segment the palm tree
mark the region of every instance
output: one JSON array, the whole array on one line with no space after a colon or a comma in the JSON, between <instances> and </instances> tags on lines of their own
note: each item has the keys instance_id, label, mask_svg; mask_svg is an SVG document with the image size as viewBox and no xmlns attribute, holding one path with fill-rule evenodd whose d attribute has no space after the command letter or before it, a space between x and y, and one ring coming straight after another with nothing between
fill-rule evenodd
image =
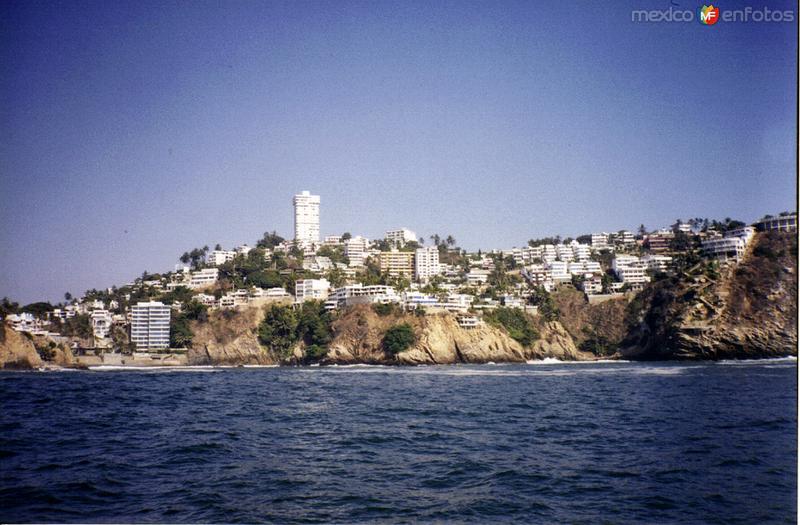
<instances>
[{"instance_id":1,"label":"palm tree","mask_svg":"<svg viewBox=\"0 0 800 525\"><path fill-rule=\"evenodd\" d=\"M448 235L445 241L446 245L451 247L455 245L457 243L452 235Z\"/></svg>"}]
</instances>

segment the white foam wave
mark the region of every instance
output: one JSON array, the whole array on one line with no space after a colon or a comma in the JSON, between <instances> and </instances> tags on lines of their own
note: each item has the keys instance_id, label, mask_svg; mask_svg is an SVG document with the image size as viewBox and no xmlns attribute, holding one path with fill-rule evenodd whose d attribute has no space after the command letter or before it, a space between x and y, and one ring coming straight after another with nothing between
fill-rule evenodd
<instances>
[{"instance_id":1,"label":"white foam wave","mask_svg":"<svg viewBox=\"0 0 800 525\"><path fill-rule=\"evenodd\" d=\"M740 366L760 366L776 364L797 364L797 356L787 356L785 357L753 359L748 359L738 360L740 359L723 360L712 362L715 365Z\"/></svg>"},{"instance_id":2,"label":"white foam wave","mask_svg":"<svg viewBox=\"0 0 800 525\"><path fill-rule=\"evenodd\" d=\"M579 361L575 360L562 360L550 357L539 360L527 360L525 364L532 365L548 365L552 364L575 365L609 364L630 363L633 361L625 360L602 359L596 360L583 360Z\"/></svg>"},{"instance_id":3,"label":"white foam wave","mask_svg":"<svg viewBox=\"0 0 800 525\"><path fill-rule=\"evenodd\" d=\"M91 371L107 372L114 371L134 371L157 372L215 372L222 368L233 368L235 367L217 366L208 366L200 365L196 366L180 365L137 366L119 365L97 365L87 367Z\"/></svg>"}]
</instances>

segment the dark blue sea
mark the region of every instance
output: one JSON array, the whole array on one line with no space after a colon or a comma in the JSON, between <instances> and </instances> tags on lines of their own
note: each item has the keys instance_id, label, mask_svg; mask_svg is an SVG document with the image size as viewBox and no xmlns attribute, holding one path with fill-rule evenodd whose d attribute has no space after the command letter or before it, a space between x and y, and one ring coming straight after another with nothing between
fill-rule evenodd
<instances>
[{"instance_id":1,"label":"dark blue sea","mask_svg":"<svg viewBox=\"0 0 800 525\"><path fill-rule=\"evenodd\" d=\"M795 523L797 510L797 361L789 360L695 364L624 363L395 367L231 368L193 370L0 373L0 522L156 522L397 523L420 522L630 523Z\"/></svg>"}]
</instances>

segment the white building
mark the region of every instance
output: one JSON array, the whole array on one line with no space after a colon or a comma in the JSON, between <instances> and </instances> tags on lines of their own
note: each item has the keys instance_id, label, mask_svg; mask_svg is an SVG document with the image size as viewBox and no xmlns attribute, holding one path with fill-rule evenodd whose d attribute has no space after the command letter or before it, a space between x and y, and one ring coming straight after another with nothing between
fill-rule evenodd
<instances>
[{"instance_id":1,"label":"white building","mask_svg":"<svg viewBox=\"0 0 800 525\"><path fill-rule=\"evenodd\" d=\"M467 284L471 286L478 286L487 283L489 274L489 270L473 269L466 275Z\"/></svg>"},{"instance_id":2,"label":"white building","mask_svg":"<svg viewBox=\"0 0 800 525\"><path fill-rule=\"evenodd\" d=\"M591 245L593 250L598 251L611 248L608 242L609 237L607 233L603 232L604 233L593 233L591 236Z\"/></svg>"},{"instance_id":3,"label":"white building","mask_svg":"<svg viewBox=\"0 0 800 525\"><path fill-rule=\"evenodd\" d=\"M586 261L590 259L590 247L591 246L579 243L576 241L572 241L571 246L573 250L574 259L578 261Z\"/></svg>"},{"instance_id":4,"label":"white building","mask_svg":"<svg viewBox=\"0 0 800 525\"><path fill-rule=\"evenodd\" d=\"M356 304L371 304L373 303L384 304L392 302L400 302L400 298L392 287L383 285L379 285L365 286L359 283L354 285L346 286L336 289L330 293L325 305L326 308L331 309L339 308Z\"/></svg>"},{"instance_id":5,"label":"white building","mask_svg":"<svg viewBox=\"0 0 800 525\"><path fill-rule=\"evenodd\" d=\"M633 233L624 229L623 231L619 232L617 236L617 242L626 245L631 245L636 244L635 237Z\"/></svg>"},{"instance_id":6,"label":"white building","mask_svg":"<svg viewBox=\"0 0 800 525\"><path fill-rule=\"evenodd\" d=\"M91 312L90 316L94 337L100 339L108 337L112 327L112 322L113 322L111 314L106 310L98 309Z\"/></svg>"},{"instance_id":7,"label":"white building","mask_svg":"<svg viewBox=\"0 0 800 525\"><path fill-rule=\"evenodd\" d=\"M550 276L553 281L558 282L567 282L571 280L571 276L568 270L568 263L564 261L552 261L546 263L546 267L550 272Z\"/></svg>"},{"instance_id":8,"label":"white building","mask_svg":"<svg viewBox=\"0 0 800 525\"><path fill-rule=\"evenodd\" d=\"M363 266L369 252L369 240L361 236L356 236L344 241L344 254L349 260L350 266L357 267Z\"/></svg>"},{"instance_id":9,"label":"white building","mask_svg":"<svg viewBox=\"0 0 800 525\"><path fill-rule=\"evenodd\" d=\"M673 257L655 254L649 254L644 256L641 260L649 270L659 273L667 272L672 267L672 258Z\"/></svg>"},{"instance_id":10,"label":"white building","mask_svg":"<svg viewBox=\"0 0 800 525\"><path fill-rule=\"evenodd\" d=\"M215 250L208 254L207 259L207 263L214 266L219 266L225 263L233 260L237 254L237 251Z\"/></svg>"},{"instance_id":11,"label":"white building","mask_svg":"<svg viewBox=\"0 0 800 525\"><path fill-rule=\"evenodd\" d=\"M406 228L402 228L395 230L387 231L385 238L387 241L397 247L401 247L410 242L417 242L417 238L416 233Z\"/></svg>"},{"instance_id":12,"label":"white building","mask_svg":"<svg viewBox=\"0 0 800 525\"><path fill-rule=\"evenodd\" d=\"M612 268L623 284L627 284L634 290L642 288L644 284L650 281L650 277L646 273L647 267L638 257L629 255L617 255L612 261Z\"/></svg>"},{"instance_id":13,"label":"white building","mask_svg":"<svg viewBox=\"0 0 800 525\"><path fill-rule=\"evenodd\" d=\"M207 268L194 272L192 272L188 287L193 289L205 287L213 284L217 282L219 274L219 270L216 268Z\"/></svg>"},{"instance_id":14,"label":"white building","mask_svg":"<svg viewBox=\"0 0 800 525\"><path fill-rule=\"evenodd\" d=\"M323 244L327 246L337 246L342 244L342 240L341 236L335 235L333 236L328 236L324 237Z\"/></svg>"},{"instance_id":15,"label":"white building","mask_svg":"<svg viewBox=\"0 0 800 525\"><path fill-rule=\"evenodd\" d=\"M308 300L324 300L328 297L330 286L330 282L326 279L306 279L296 281L295 286L295 303L301 303Z\"/></svg>"},{"instance_id":16,"label":"white building","mask_svg":"<svg viewBox=\"0 0 800 525\"><path fill-rule=\"evenodd\" d=\"M310 257L305 257L303 261L303 269L318 273L327 271L333 269L334 265L329 257L315 255Z\"/></svg>"},{"instance_id":17,"label":"white building","mask_svg":"<svg viewBox=\"0 0 800 525\"><path fill-rule=\"evenodd\" d=\"M582 290L588 295L593 295L602 293L602 278L597 275L590 274L583 276L586 278L582 281L581 286Z\"/></svg>"},{"instance_id":18,"label":"white building","mask_svg":"<svg viewBox=\"0 0 800 525\"><path fill-rule=\"evenodd\" d=\"M705 255L716 259L722 262L734 261L737 262L744 256L746 250L747 242L746 238L740 237L725 237L721 238L707 239L702 242L702 250Z\"/></svg>"},{"instance_id":19,"label":"white building","mask_svg":"<svg viewBox=\"0 0 800 525\"><path fill-rule=\"evenodd\" d=\"M438 248L434 247L418 248L415 253L415 259L414 263L415 267L415 277L422 281L428 280L432 277L441 273L441 266L439 260L439 253Z\"/></svg>"},{"instance_id":20,"label":"white building","mask_svg":"<svg viewBox=\"0 0 800 525\"><path fill-rule=\"evenodd\" d=\"M294 240L301 247L307 247L319 244L320 234L320 197L317 195L311 195L309 191L303 191L299 194L295 195L293 199L294 211L294 231L295 235Z\"/></svg>"},{"instance_id":21,"label":"white building","mask_svg":"<svg viewBox=\"0 0 800 525\"><path fill-rule=\"evenodd\" d=\"M170 324L170 318L171 312L169 307L160 302L140 302L131 308L131 342L135 344L137 348L146 350L155 349L164 349L169 348Z\"/></svg>"},{"instance_id":22,"label":"white building","mask_svg":"<svg viewBox=\"0 0 800 525\"><path fill-rule=\"evenodd\" d=\"M253 248L247 245L248 244L244 244L235 248L235 251L237 255L243 255L245 256L249 254L249 253Z\"/></svg>"},{"instance_id":23,"label":"white building","mask_svg":"<svg viewBox=\"0 0 800 525\"><path fill-rule=\"evenodd\" d=\"M786 214L782 214L777 217L766 217L754 223L754 225L758 231L776 231L793 232L797 231L797 213L788 213Z\"/></svg>"}]
</instances>

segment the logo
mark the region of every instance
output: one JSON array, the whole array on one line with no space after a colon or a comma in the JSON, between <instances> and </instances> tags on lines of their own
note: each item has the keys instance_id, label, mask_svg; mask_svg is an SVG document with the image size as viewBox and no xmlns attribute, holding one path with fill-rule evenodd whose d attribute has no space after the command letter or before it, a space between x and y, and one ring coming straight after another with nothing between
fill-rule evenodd
<instances>
[{"instance_id":1,"label":"logo","mask_svg":"<svg viewBox=\"0 0 800 525\"><path fill-rule=\"evenodd\" d=\"M711 25L716 24L720 17L720 9L711 5L703 5L698 11L698 19L702 24L707 25Z\"/></svg>"}]
</instances>

